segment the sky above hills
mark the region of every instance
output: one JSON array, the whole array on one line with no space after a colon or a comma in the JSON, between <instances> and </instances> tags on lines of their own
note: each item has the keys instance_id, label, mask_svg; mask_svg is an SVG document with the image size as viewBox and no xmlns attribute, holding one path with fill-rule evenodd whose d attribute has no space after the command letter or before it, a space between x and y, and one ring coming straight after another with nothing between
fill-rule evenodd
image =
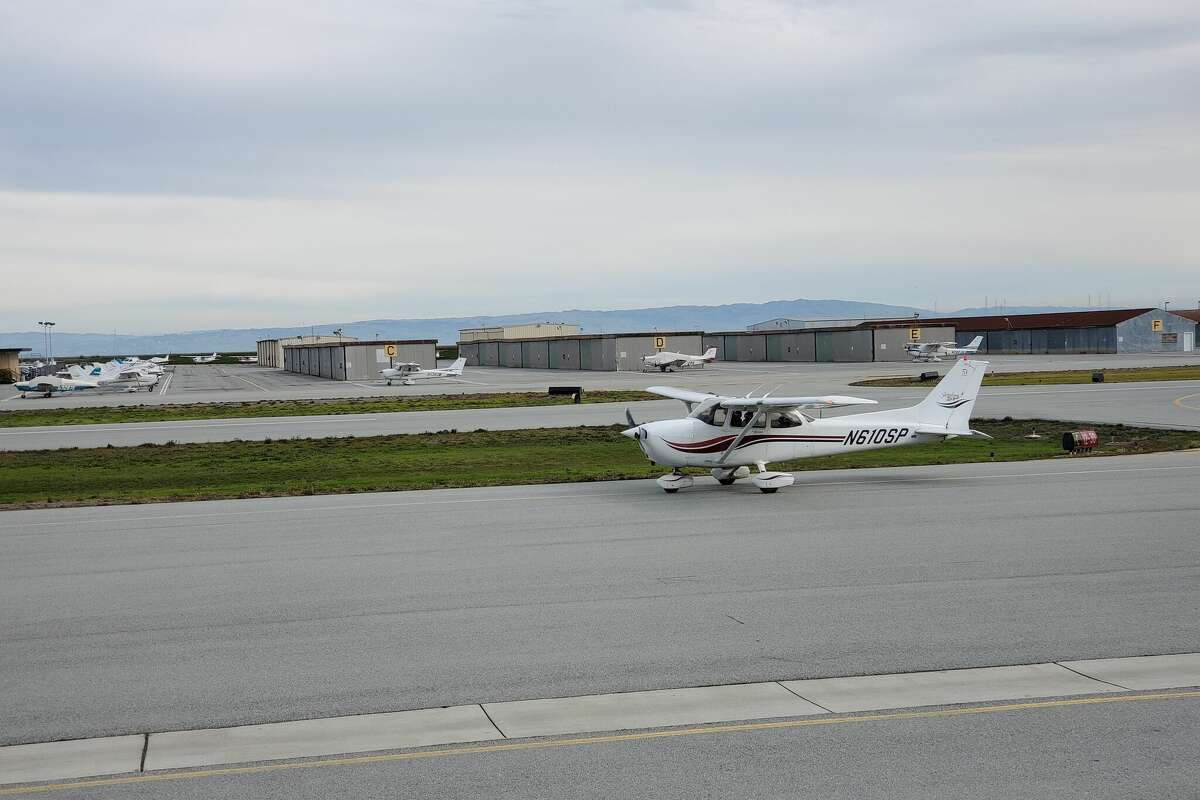
<instances>
[{"instance_id":1,"label":"sky above hills","mask_svg":"<svg viewBox=\"0 0 1200 800\"><path fill-rule=\"evenodd\" d=\"M75 2L15 0L0 7L0 263L11 290L0 293L0 329L23 330L48 317L67 330L158 331L305 324L327 320L503 314L538 308L616 308L762 301L780 297L840 297L943 309L1002 301L1010 305L1159 304L1194 305L1200 297L1200 6L1193 2L936 3L926 2L523 2L349 3Z\"/></svg>"}]
</instances>

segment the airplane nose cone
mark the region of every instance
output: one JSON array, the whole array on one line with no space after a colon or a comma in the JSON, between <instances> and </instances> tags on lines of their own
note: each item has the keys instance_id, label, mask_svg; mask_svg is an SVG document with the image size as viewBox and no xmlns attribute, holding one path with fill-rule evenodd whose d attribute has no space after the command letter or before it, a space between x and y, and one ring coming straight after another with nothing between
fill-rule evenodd
<instances>
[{"instance_id":1,"label":"airplane nose cone","mask_svg":"<svg viewBox=\"0 0 1200 800\"><path fill-rule=\"evenodd\" d=\"M638 439L638 428L634 427L625 430L621 432L623 436L632 439Z\"/></svg>"}]
</instances>

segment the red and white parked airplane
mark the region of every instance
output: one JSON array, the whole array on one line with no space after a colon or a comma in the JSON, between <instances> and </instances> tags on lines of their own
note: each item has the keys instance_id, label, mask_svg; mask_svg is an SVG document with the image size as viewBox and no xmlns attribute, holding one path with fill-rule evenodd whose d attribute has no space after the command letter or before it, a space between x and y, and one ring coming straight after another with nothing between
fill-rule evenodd
<instances>
[{"instance_id":1,"label":"red and white parked airplane","mask_svg":"<svg viewBox=\"0 0 1200 800\"><path fill-rule=\"evenodd\" d=\"M932 442L958 437L991 437L970 428L970 417L988 362L962 359L921 403L905 408L818 419L803 413L803 409L824 409L870 404L876 401L844 396L804 397L727 397L668 387L650 387L647 391L683 401L690 413L685 418L639 424L626 412L631 427L622 433L637 442L650 461L674 468L671 474L660 477L657 484L670 494L693 485L693 478L680 472L683 467L706 467L720 484L729 485L746 476L765 494L795 483L792 474L767 470L768 463ZM759 470L751 477L750 466Z\"/></svg>"}]
</instances>

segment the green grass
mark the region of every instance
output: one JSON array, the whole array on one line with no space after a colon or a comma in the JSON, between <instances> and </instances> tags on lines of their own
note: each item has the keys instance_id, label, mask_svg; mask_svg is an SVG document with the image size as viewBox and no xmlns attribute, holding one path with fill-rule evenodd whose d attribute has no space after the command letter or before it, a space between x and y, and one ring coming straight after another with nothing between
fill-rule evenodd
<instances>
[{"instance_id":1,"label":"green grass","mask_svg":"<svg viewBox=\"0 0 1200 800\"><path fill-rule=\"evenodd\" d=\"M200 419L330 415L560 405L573 403L571 396L550 396L544 393L482 393L476 394L298 400L268 400L252 402L178 404L151 404L53 409L0 410L0 427L15 427L189 420ZM584 403L631 402L659 398L644 391L584 391Z\"/></svg>"},{"instance_id":2,"label":"green grass","mask_svg":"<svg viewBox=\"0 0 1200 800\"><path fill-rule=\"evenodd\" d=\"M620 426L487 432L453 432L401 436L197 444L144 445L140 447L0 453L0 508L10 508L340 493L648 478L663 474L664 468L649 464L634 443L619 435ZM966 440L861 453L775 465L788 471L1060 458L1059 435L1073 426L1060 422L976 420L975 426L997 437L995 441ZM1095 425L1103 440L1098 455L1152 452L1200 447L1200 433ZM1034 430L1045 435L1040 439L1023 438Z\"/></svg>"},{"instance_id":3,"label":"green grass","mask_svg":"<svg viewBox=\"0 0 1200 800\"><path fill-rule=\"evenodd\" d=\"M1066 370L1068 371L988 372L983 383L987 386L1005 386L1092 383L1092 370ZM1200 365L1103 369L1106 383L1159 381L1200 380ZM932 386L934 382L922 382L917 377L902 376L870 379L854 382L851 386L887 387Z\"/></svg>"}]
</instances>

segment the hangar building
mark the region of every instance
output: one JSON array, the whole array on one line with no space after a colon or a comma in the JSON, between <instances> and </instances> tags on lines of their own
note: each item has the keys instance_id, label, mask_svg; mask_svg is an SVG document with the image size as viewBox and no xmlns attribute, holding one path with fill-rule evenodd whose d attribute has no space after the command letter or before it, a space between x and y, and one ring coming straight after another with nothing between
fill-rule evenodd
<instances>
[{"instance_id":1,"label":"hangar building","mask_svg":"<svg viewBox=\"0 0 1200 800\"><path fill-rule=\"evenodd\" d=\"M21 376L19 362L19 356L21 352L29 351L31 348L0 348L0 383L13 382L19 380Z\"/></svg>"},{"instance_id":2,"label":"hangar building","mask_svg":"<svg viewBox=\"0 0 1200 800\"><path fill-rule=\"evenodd\" d=\"M423 369L436 369L436 339L396 341L348 341L344 339L340 342L315 343L309 342L283 345L283 367L286 371L336 380L358 381L363 380L378 380L380 371L394 363L415 362Z\"/></svg>"},{"instance_id":3,"label":"hangar building","mask_svg":"<svg viewBox=\"0 0 1200 800\"><path fill-rule=\"evenodd\" d=\"M546 323L532 323L476 328L459 330L459 342L541 338L569 336L579 334L581 330L579 325L568 323Z\"/></svg>"},{"instance_id":4,"label":"hangar building","mask_svg":"<svg viewBox=\"0 0 1200 800\"><path fill-rule=\"evenodd\" d=\"M1191 322L1195 324L1195 329L1193 333L1193 347L1200 343L1200 308L1193 310L1183 310L1171 311L1170 313Z\"/></svg>"},{"instance_id":5,"label":"hangar building","mask_svg":"<svg viewBox=\"0 0 1200 800\"><path fill-rule=\"evenodd\" d=\"M702 332L692 331L607 334L576 334L559 336L500 340L459 341L459 355L467 359L467 366L488 366L608 371L622 370L633 371L642 369L641 358L663 350L698 354L702 352Z\"/></svg>"},{"instance_id":6,"label":"hangar building","mask_svg":"<svg viewBox=\"0 0 1200 800\"><path fill-rule=\"evenodd\" d=\"M285 346L308 343L315 344L353 342L358 341L357 337L349 336L323 335L312 335L308 336L298 336L279 339L264 339L257 342L258 365L279 368L283 368L284 353L283 349Z\"/></svg>"},{"instance_id":7,"label":"hangar building","mask_svg":"<svg viewBox=\"0 0 1200 800\"><path fill-rule=\"evenodd\" d=\"M985 336L980 353L1005 354L1149 353L1156 352L1191 351L1195 345L1195 323L1174 313L1152 308L1135 309L939 318L938 323L953 325L957 332L954 338L961 347L977 336Z\"/></svg>"},{"instance_id":8,"label":"hangar building","mask_svg":"<svg viewBox=\"0 0 1200 800\"><path fill-rule=\"evenodd\" d=\"M852 362L891 361L907 361L911 359L904 346L912 341L952 341L956 335L953 326L943 325L940 320L893 320L889 321L870 321L851 326L781 330L763 329L710 333L703 335L703 348L716 347L718 361Z\"/></svg>"}]
</instances>

